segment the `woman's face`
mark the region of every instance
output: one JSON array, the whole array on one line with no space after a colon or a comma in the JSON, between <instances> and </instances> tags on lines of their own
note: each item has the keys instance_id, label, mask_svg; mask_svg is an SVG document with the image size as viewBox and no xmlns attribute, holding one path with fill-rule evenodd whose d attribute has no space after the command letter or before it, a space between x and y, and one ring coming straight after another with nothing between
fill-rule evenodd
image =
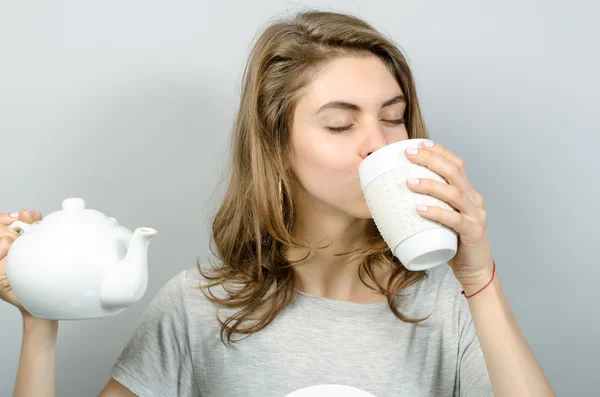
<instances>
[{"instance_id":1,"label":"woman's face","mask_svg":"<svg viewBox=\"0 0 600 397\"><path fill-rule=\"evenodd\" d=\"M407 139L408 135L403 119L406 105L401 88L384 63L376 56L364 57L347 57L334 59L321 68L311 83L306 88L295 109L291 133L291 150L289 163L300 183L300 201L309 200L318 211L339 212L363 219L371 218L361 188L358 171L360 162L372 152L388 144Z\"/></svg>"}]
</instances>

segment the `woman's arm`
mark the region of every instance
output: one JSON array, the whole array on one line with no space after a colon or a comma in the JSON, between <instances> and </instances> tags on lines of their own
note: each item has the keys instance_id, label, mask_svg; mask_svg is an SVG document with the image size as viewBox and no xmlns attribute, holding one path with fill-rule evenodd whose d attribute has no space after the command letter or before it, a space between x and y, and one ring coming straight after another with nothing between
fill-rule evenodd
<instances>
[{"instance_id":1,"label":"woman's arm","mask_svg":"<svg viewBox=\"0 0 600 397\"><path fill-rule=\"evenodd\" d=\"M474 296L468 298L468 302L473 321L485 360L495 397L518 397L522 396L533 397L541 396L546 397L555 395L527 343L518 325L502 289L498 274L496 274L491 284ZM470 295L478 290L469 288L464 290L466 294ZM488 280L493 276L490 272Z\"/></svg>"},{"instance_id":2,"label":"woman's arm","mask_svg":"<svg viewBox=\"0 0 600 397\"><path fill-rule=\"evenodd\" d=\"M23 318L23 338L22 347L14 393L14 397L55 397L56 344L58 329L58 321L39 319L26 314ZM100 397L137 397L133 393L119 383L111 379L100 393Z\"/></svg>"},{"instance_id":3,"label":"woman's arm","mask_svg":"<svg viewBox=\"0 0 600 397\"><path fill-rule=\"evenodd\" d=\"M23 320L23 332L22 347L13 397L51 397L55 396L56 350L56 345L58 330L58 321L40 319L33 316L21 305L11 288L7 278L6 269L6 258L13 241L21 235L8 227L17 219L30 224L42 219L42 214L38 211L21 210L17 213L0 213L0 299L16 307L21 312ZM101 397L136 397L130 391L119 383L111 379L101 393Z\"/></svg>"},{"instance_id":4,"label":"woman's arm","mask_svg":"<svg viewBox=\"0 0 600 397\"><path fill-rule=\"evenodd\" d=\"M55 391L56 342L58 330L58 321L46 320L38 319L30 315L23 316L23 335L22 346L14 394L15 397L26 397L30 396L43 397L55 397Z\"/></svg>"}]
</instances>

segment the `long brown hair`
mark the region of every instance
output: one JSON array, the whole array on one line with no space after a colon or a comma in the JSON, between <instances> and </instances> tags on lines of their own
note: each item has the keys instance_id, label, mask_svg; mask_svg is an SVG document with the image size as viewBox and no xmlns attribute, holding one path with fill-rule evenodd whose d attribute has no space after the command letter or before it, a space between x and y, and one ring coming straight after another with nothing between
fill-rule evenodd
<instances>
[{"instance_id":1,"label":"long brown hair","mask_svg":"<svg viewBox=\"0 0 600 397\"><path fill-rule=\"evenodd\" d=\"M201 287L202 293L220 308L241 309L222 321L217 314L221 329L221 339L225 346L224 333L231 346L233 333L249 335L266 327L296 297L297 281L291 268L296 262L290 262L284 254L289 247L300 247L308 250L321 248L296 239L290 232L295 216L294 198L291 190L293 174L284 167L284 158L290 147L290 131L293 112L299 97L319 67L333 58L347 55L364 56L375 55L383 61L397 80L406 98L405 122L410 138L428 138L426 127L422 117L412 74L407 61L397 46L362 19L346 14L313 10L273 22L263 31L254 44L244 71L240 105L232 134L231 157L228 173L228 186L224 199L213 220L211 251L222 264L212 267L212 276L203 272L200 261L196 264L200 272L210 283ZM394 297L402 290L426 277L426 272L408 272L399 261L376 230L363 247L340 255L353 255L360 259L359 278L367 286L362 276L364 271L375 284L378 291L386 296L391 310L399 320L416 323L425 319L411 319L401 314L394 303ZM392 267L392 274L384 289L375 278L372 268L376 262ZM209 288L220 284L227 295L218 298ZM245 322L251 323L246 327L240 327Z\"/></svg>"}]
</instances>

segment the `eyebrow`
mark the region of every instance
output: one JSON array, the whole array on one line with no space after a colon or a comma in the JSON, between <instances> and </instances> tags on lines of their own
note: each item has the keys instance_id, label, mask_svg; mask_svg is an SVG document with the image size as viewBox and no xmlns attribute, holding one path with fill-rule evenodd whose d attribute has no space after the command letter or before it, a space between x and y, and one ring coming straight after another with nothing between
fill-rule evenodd
<instances>
[{"instance_id":1,"label":"eyebrow","mask_svg":"<svg viewBox=\"0 0 600 397\"><path fill-rule=\"evenodd\" d=\"M355 111L359 111L362 109L358 105L346 102L340 101L334 101L327 103L320 108L316 113L317 114L325 110L330 109L346 109ZM406 103L405 97L403 95L399 95L383 103L382 108L385 107L390 106L397 103Z\"/></svg>"}]
</instances>

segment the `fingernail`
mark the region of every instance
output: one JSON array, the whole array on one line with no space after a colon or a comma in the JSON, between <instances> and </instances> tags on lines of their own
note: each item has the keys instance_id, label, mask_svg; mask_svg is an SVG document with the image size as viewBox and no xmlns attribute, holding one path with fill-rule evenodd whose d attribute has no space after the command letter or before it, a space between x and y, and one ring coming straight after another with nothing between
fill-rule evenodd
<instances>
[{"instance_id":1,"label":"fingernail","mask_svg":"<svg viewBox=\"0 0 600 397\"><path fill-rule=\"evenodd\" d=\"M418 150L417 148L410 147L406 148L406 150L407 153L412 155L417 154Z\"/></svg>"},{"instance_id":2,"label":"fingernail","mask_svg":"<svg viewBox=\"0 0 600 397\"><path fill-rule=\"evenodd\" d=\"M27 211L30 215L31 216L33 217L34 216L33 212L27 209Z\"/></svg>"},{"instance_id":3,"label":"fingernail","mask_svg":"<svg viewBox=\"0 0 600 397\"><path fill-rule=\"evenodd\" d=\"M18 218L18 212L14 212L9 214L10 216L10 217L14 218Z\"/></svg>"},{"instance_id":4,"label":"fingernail","mask_svg":"<svg viewBox=\"0 0 600 397\"><path fill-rule=\"evenodd\" d=\"M417 208L418 211L421 212L426 212L428 210L428 206L420 205L418 205Z\"/></svg>"},{"instance_id":5,"label":"fingernail","mask_svg":"<svg viewBox=\"0 0 600 397\"><path fill-rule=\"evenodd\" d=\"M424 141L423 140L423 145L427 147L433 147L434 145L435 144L431 141L426 141L428 140Z\"/></svg>"},{"instance_id":6,"label":"fingernail","mask_svg":"<svg viewBox=\"0 0 600 397\"><path fill-rule=\"evenodd\" d=\"M408 178L407 181L408 184L411 185L415 186L416 185L419 183L419 179L417 178Z\"/></svg>"}]
</instances>

